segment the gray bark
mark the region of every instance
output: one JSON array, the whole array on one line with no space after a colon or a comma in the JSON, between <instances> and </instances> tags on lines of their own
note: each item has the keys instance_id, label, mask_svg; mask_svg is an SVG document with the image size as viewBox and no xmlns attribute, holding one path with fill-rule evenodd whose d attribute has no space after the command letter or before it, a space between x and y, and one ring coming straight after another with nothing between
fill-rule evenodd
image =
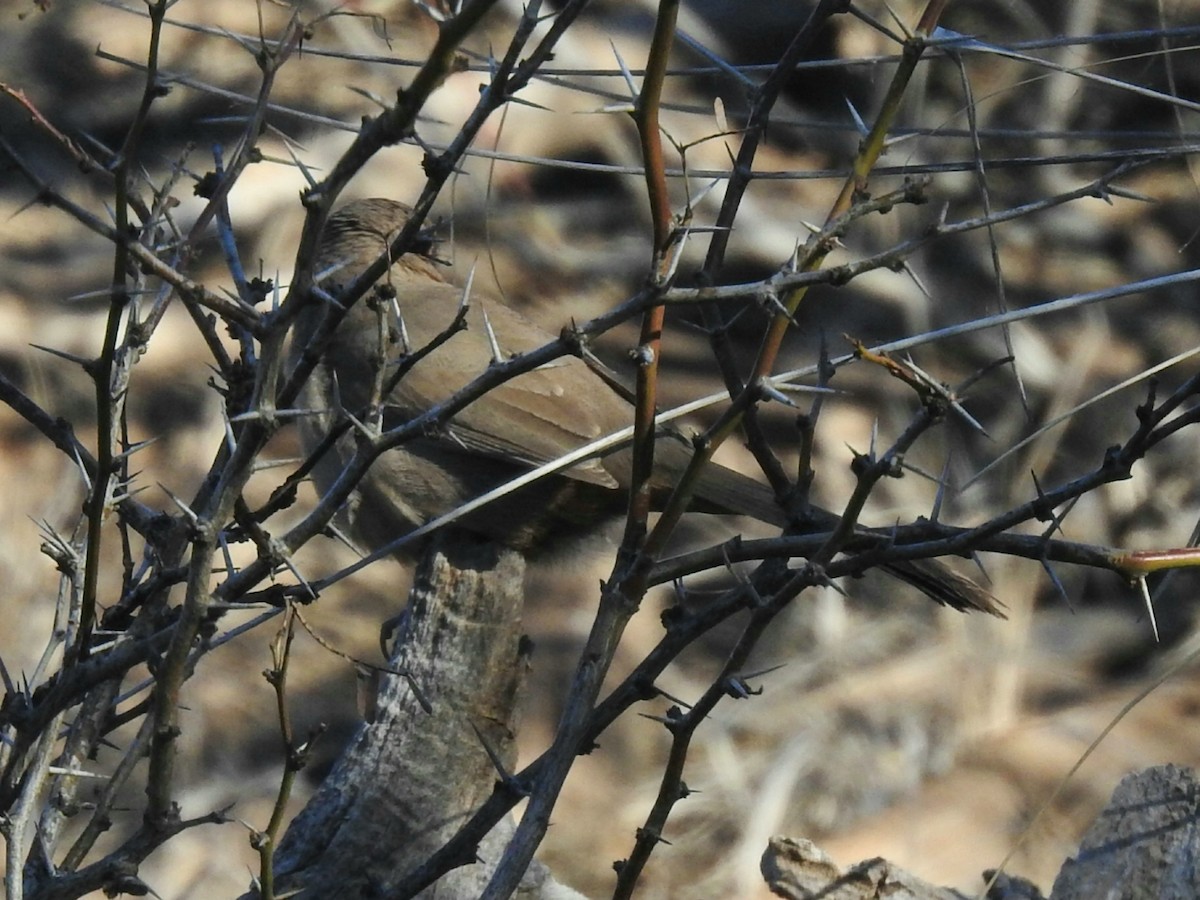
<instances>
[{"instance_id":1,"label":"gray bark","mask_svg":"<svg viewBox=\"0 0 1200 900\"><path fill-rule=\"evenodd\" d=\"M1051 896L1052 900L1181 900L1200 897L1200 788L1193 770L1173 765L1149 768L1127 776L1119 783L1108 805L1088 830L1075 857L1068 859L1056 879Z\"/></svg>"},{"instance_id":2,"label":"gray bark","mask_svg":"<svg viewBox=\"0 0 1200 900\"><path fill-rule=\"evenodd\" d=\"M490 794L498 774L483 741L509 771L514 764L517 700L527 662L521 640L520 615L523 598L524 558L517 552L453 532L435 542L420 563L391 666L409 676L386 675L381 685L373 721L363 724L337 764L283 838L275 858L280 893L299 889L299 897L385 897L392 885L440 847ZM491 832L477 852L481 861L452 871L420 896L430 898L476 898L489 878L514 825L508 819ZM542 870L527 873L528 896L549 896L550 887ZM432 706L432 713L422 709L422 698Z\"/></svg>"}]
</instances>

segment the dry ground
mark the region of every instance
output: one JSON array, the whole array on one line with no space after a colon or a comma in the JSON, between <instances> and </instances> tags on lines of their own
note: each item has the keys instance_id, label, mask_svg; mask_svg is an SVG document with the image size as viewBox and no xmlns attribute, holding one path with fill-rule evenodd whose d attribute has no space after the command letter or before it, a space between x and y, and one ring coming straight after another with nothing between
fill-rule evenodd
<instances>
[{"instance_id":1,"label":"dry ground","mask_svg":"<svg viewBox=\"0 0 1200 900\"><path fill-rule=\"evenodd\" d=\"M880 854L934 882L977 891L980 872L1015 852L1008 867L1045 888L1123 773L1158 762L1200 764L1200 678L1185 651L1193 638L1194 576L1180 575L1159 600L1165 645L1155 647L1136 595L1112 575L1057 569L1069 599L1059 596L1037 562L986 559L994 593L1008 605L1008 622L962 618L872 578L800 600L757 653L763 668L781 663L755 699L726 703L701 734L686 780L700 792L680 807L646 877L643 897L760 897L757 860L772 833L811 836L843 864ZM636 287L646 261L646 212L639 178L475 160L440 207L456 227L449 253L555 329L618 303ZM985 379L968 400L991 439L952 426L928 439L911 462L936 473L952 447L952 476L960 482L1042 422L1154 363L1200 345L1200 315L1192 288L1136 296L1014 329L1014 353L1030 399L1027 418L1009 371ZM0 181L0 365L43 405L85 430L92 418L89 389L78 369L29 345L94 355L106 313L101 299L71 299L104 286L109 249L34 199L14 173ZM1168 160L1123 181L1155 202L1085 200L996 230L1009 303L1019 306L1194 266L1198 191L1186 164ZM140 90L135 73L95 57L94 49L137 60L146 49L143 19L95 4L12 2L1 11L0 70L66 132L117 145ZM987 158L1184 143L1194 122L1142 98L1007 60L970 58L968 66ZM261 677L271 633L263 630L214 653L197 673L187 699L182 806L189 815L235 803L234 816L262 826L281 769L269 689ZM72 528L83 494L73 467L12 414L0 409L0 570L5 574L0 656L13 674L32 668L48 636L56 587L54 564L39 553L39 523ZM823 334L841 353L843 332L872 342L990 313L997 302L987 240L980 232L923 251L911 261L928 295L904 274L878 272L842 289L815 291L800 314L785 366L810 364ZM610 862L625 855L652 799L668 740L652 720L628 715L573 772L541 856L563 879L592 897L611 890ZM136 438L159 438L140 459L147 503L194 492L223 433L201 346L185 314L174 309L139 366L131 407ZM1195 438L1185 432L1121 484L1083 500L1063 525L1070 539L1135 548L1183 546L1200 512ZM571 88L541 83L527 96L547 109L515 107L478 142L510 154L636 165L633 131L621 117L595 112L624 86L620 77L579 76ZM526 623L538 646L523 746L532 757L550 736L563 676L581 642L609 559L603 543L564 557L533 579ZM855 140L843 96L868 115L888 83L885 63L809 75L790 89L760 163L763 170L812 172L844 166ZM1031 470L1049 485L1083 472L1133 429L1137 387L1072 418L951 502L945 517L970 523L1032 495ZM330 117L323 123L276 115L309 166L330 166L372 104L350 85L388 98L411 69L345 61L307 52L283 73L274 100ZM851 486L850 449L866 450L876 423L885 443L913 412L906 395L877 371L849 366L819 425L818 494L835 506ZM788 257L804 220L821 220L836 178L761 181L747 197L728 281L762 277ZM270 160L252 168L230 198L244 258L287 283L303 181L293 167ZM152 858L143 876L167 900L235 896L255 863L241 826L196 830ZM951 4L946 26L1006 43L1064 33L1086 34L1154 26L1154 3L1076 3L1072 22L1042 19L1028 3ZM378 624L402 605L409 574L390 562L330 591L306 613L319 634L345 651L374 660ZM177 84L156 114L149 167L160 174L193 141L192 170L209 168L208 147L235 134L238 103ZM895 145L884 163L899 166L971 158L962 93L952 64L940 61L914 94L904 121L945 132ZM354 675L343 661L304 639L292 695L300 727L327 721L326 763L357 721ZM1194 51L1164 56L1155 40L1036 50L1071 66L1110 59L1098 72L1196 98L1200 74ZM371 19L339 17L316 31L310 48L419 60L433 33L408 4L352 4L386 18L388 43ZM612 45L632 68L644 57L649 13L639 4L602 4L560 51L556 69L614 69ZM896 211L851 235L843 260L913 235L946 204L951 220L979 214L979 186L969 171L936 177L931 207ZM252 93L256 71L243 50L219 35L171 29L166 66L234 91ZM105 195L99 180L86 181L3 100L0 129L60 189L99 212ZM742 97L728 80L677 79L667 128L683 143L714 133L713 96L734 116ZM1001 209L1075 186L1102 170L1079 164L990 171L991 205ZM679 322L667 338L672 400L715 390L703 338ZM423 183L417 148L389 149L352 186L356 194L412 199ZM921 350L918 363L951 382L1006 352L993 331ZM444 141L475 100L478 76L462 74L438 93L421 136ZM664 688L685 699L704 687L732 637L718 633L669 672ZM880 524L929 511L934 488L912 475L886 486L869 513ZM252 4L184 2L172 17L254 33ZM1133 697L1178 662L1178 671L1134 707L1045 811L1040 809L1087 746ZM892 49L863 23L843 18L826 51L861 60ZM659 634L657 598L635 619L617 668L634 664ZM736 56L737 28L688 18L685 26L706 45ZM323 574L352 559L349 551L324 541L299 558L302 571ZM691 148L691 167L722 167L736 135ZM213 246L194 264L195 278L213 286L229 283ZM789 26L740 16L755 49ZM1172 25L1198 22L1193 3L1159 4ZM711 539L746 523L697 522L689 535ZM617 332L601 349L619 364L631 333ZM1194 359L1163 374L1168 385L1195 371ZM288 433L271 449L282 460L297 453ZM283 142L269 135L267 154L286 161ZM255 487L264 498L277 477L266 470ZM787 442L787 416L777 416L772 434ZM704 200L698 215L713 217L717 200ZM909 22L916 5L891 4ZM1040 129L1037 139L1000 129ZM505 18L491 23L502 47Z\"/></svg>"}]
</instances>

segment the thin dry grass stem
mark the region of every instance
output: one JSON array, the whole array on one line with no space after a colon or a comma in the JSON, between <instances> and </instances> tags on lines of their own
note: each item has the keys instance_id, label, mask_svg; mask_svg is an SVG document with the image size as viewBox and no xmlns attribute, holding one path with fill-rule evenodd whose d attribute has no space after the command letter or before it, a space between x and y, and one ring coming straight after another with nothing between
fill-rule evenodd
<instances>
[{"instance_id":1,"label":"thin dry grass stem","mask_svg":"<svg viewBox=\"0 0 1200 900\"><path fill-rule=\"evenodd\" d=\"M972 91L971 83L961 56L951 53L951 57L958 67L972 145L972 150L976 163L975 173L984 216L987 220L986 231L996 294L996 308L1001 312L1008 311L1008 301L997 238L995 232L995 223L991 220L992 201L978 128L977 107ZM1028 394L1015 356L1010 329L1006 325L1002 330L1007 355L1013 360L1011 369L1017 384L1022 405L1027 417L1030 413Z\"/></svg>"},{"instance_id":2,"label":"thin dry grass stem","mask_svg":"<svg viewBox=\"0 0 1200 900\"><path fill-rule=\"evenodd\" d=\"M1036 808L1027 825L1022 831L979 893L978 897L983 900L992 886L1003 873L1005 868L1034 834L1037 825L1055 804L1087 761L1130 712L1161 686L1200 659L1200 648L1188 655L1180 658L1157 677L1137 691L1110 720L1056 783L1053 790Z\"/></svg>"},{"instance_id":3,"label":"thin dry grass stem","mask_svg":"<svg viewBox=\"0 0 1200 900\"><path fill-rule=\"evenodd\" d=\"M1077 417L1079 413L1131 387L1154 379L1162 373L1200 354L1200 346L1180 353L1166 360L1139 372L1106 389L1095 394L1047 420L1029 435L1011 446L963 482L962 488L965 489L983 477L1010 457L1043 438L1046 434L1060 425L1071 421Z\"/></svg>"},{"instance_id":4,"label":"thin dry grass stem","mask_svg":"<svg viewBox=\"0 0 1200 900\"><path fill-rule=\"evenodd\" d=\"M312 744L311 737L301 745L296 742L289 705L287 690L287 679L294 633L295 609L289 604L284 613L284 618L271 644L272 667L264 672L264 677L273 689L276 699L276 711L284 758L279 786L268 824L263 830L253 832L250 837L251 846L259 853L258 888L264 900L275 899L274 852L283 828L285 811L298 773L305 767Z\"/></svg>"}]
</instances>

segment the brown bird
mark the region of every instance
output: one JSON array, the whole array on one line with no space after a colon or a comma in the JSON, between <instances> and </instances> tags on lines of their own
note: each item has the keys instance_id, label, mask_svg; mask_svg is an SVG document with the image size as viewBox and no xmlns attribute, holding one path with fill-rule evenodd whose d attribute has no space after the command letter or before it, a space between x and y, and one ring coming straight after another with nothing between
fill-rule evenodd
<instances>
[{"instance_id":1,"label":"brown bird","mask_svg":"<svg viewBox=\"0 0 1200 900\"><path fill-rule=\"evenodd\" d=\"M424 435L386 452L373 466L349 502L344 514L357 538L376 548L533 468L632 424L632 405L599 374L577 357L564 357L503 383L457 413L440 433ZM463 299L463 289L447 280L436 262L418 253L407 253L395 262L373 292L357 302L319 352L321 360L306 387L305 406L322 411L301 426L310 450L320 443L334 418L333 397L353 415L363 414L398 361L443 336L451 328ZM460 526L530 554L567 535L583 533L624 510L630 467L629 447L620 447L515 491L459 519ZM437 405L485 371L498 353L508 357L541 347L555 337L505 305L472 290L464 330L457 331L408 370L383 401L384 427L403 423ZM324 231L313 269L332 296L378 258L408 218L409 206L378 198L351 202L332 215ZM700 475L692 506L695 511L747 515L778 526L788 520L768 487L729 469L710 463ZM920 588L934 600L957 609L999 613L988 592L934 560L891 565L886 571ZM679 432L664 428L656 442L652 488L660 506L691 458L691 445ZM332 308L314 299L298 320L291 350L294 366ZM313 472L322 492L331 485L354 446L352 433ZM828 530L838 517L816 508L809 517L812 529Z\"/></svg>"}]
</instances>

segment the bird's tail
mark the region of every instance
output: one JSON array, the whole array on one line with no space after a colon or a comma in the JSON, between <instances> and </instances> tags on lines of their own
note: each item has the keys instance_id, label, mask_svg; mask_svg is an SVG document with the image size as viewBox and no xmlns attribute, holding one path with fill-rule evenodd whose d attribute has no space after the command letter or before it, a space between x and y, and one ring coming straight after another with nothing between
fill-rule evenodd
<instances>
[{"instance_id":1,"label":"bird's tail","mask_svg":"<svg viewBox=\"0 0 1200 900\"><path fill-rule=\"evenodd\" d=\"M760 482L734 471L714 464L706 467L699 477L692 509L703 512L745 515L766 523L784 527L790 522L787 515L772 491ZM1002 607L993 595L970 578L960 574L938 559L926 559L890 563L882 568L889 574L914 586L935 602L963 612L977 611L1004 618ZM819 528L832 527L837 519L830 513L823 513L830 521L816 523Z\"/></svg>"}]
</instances>

